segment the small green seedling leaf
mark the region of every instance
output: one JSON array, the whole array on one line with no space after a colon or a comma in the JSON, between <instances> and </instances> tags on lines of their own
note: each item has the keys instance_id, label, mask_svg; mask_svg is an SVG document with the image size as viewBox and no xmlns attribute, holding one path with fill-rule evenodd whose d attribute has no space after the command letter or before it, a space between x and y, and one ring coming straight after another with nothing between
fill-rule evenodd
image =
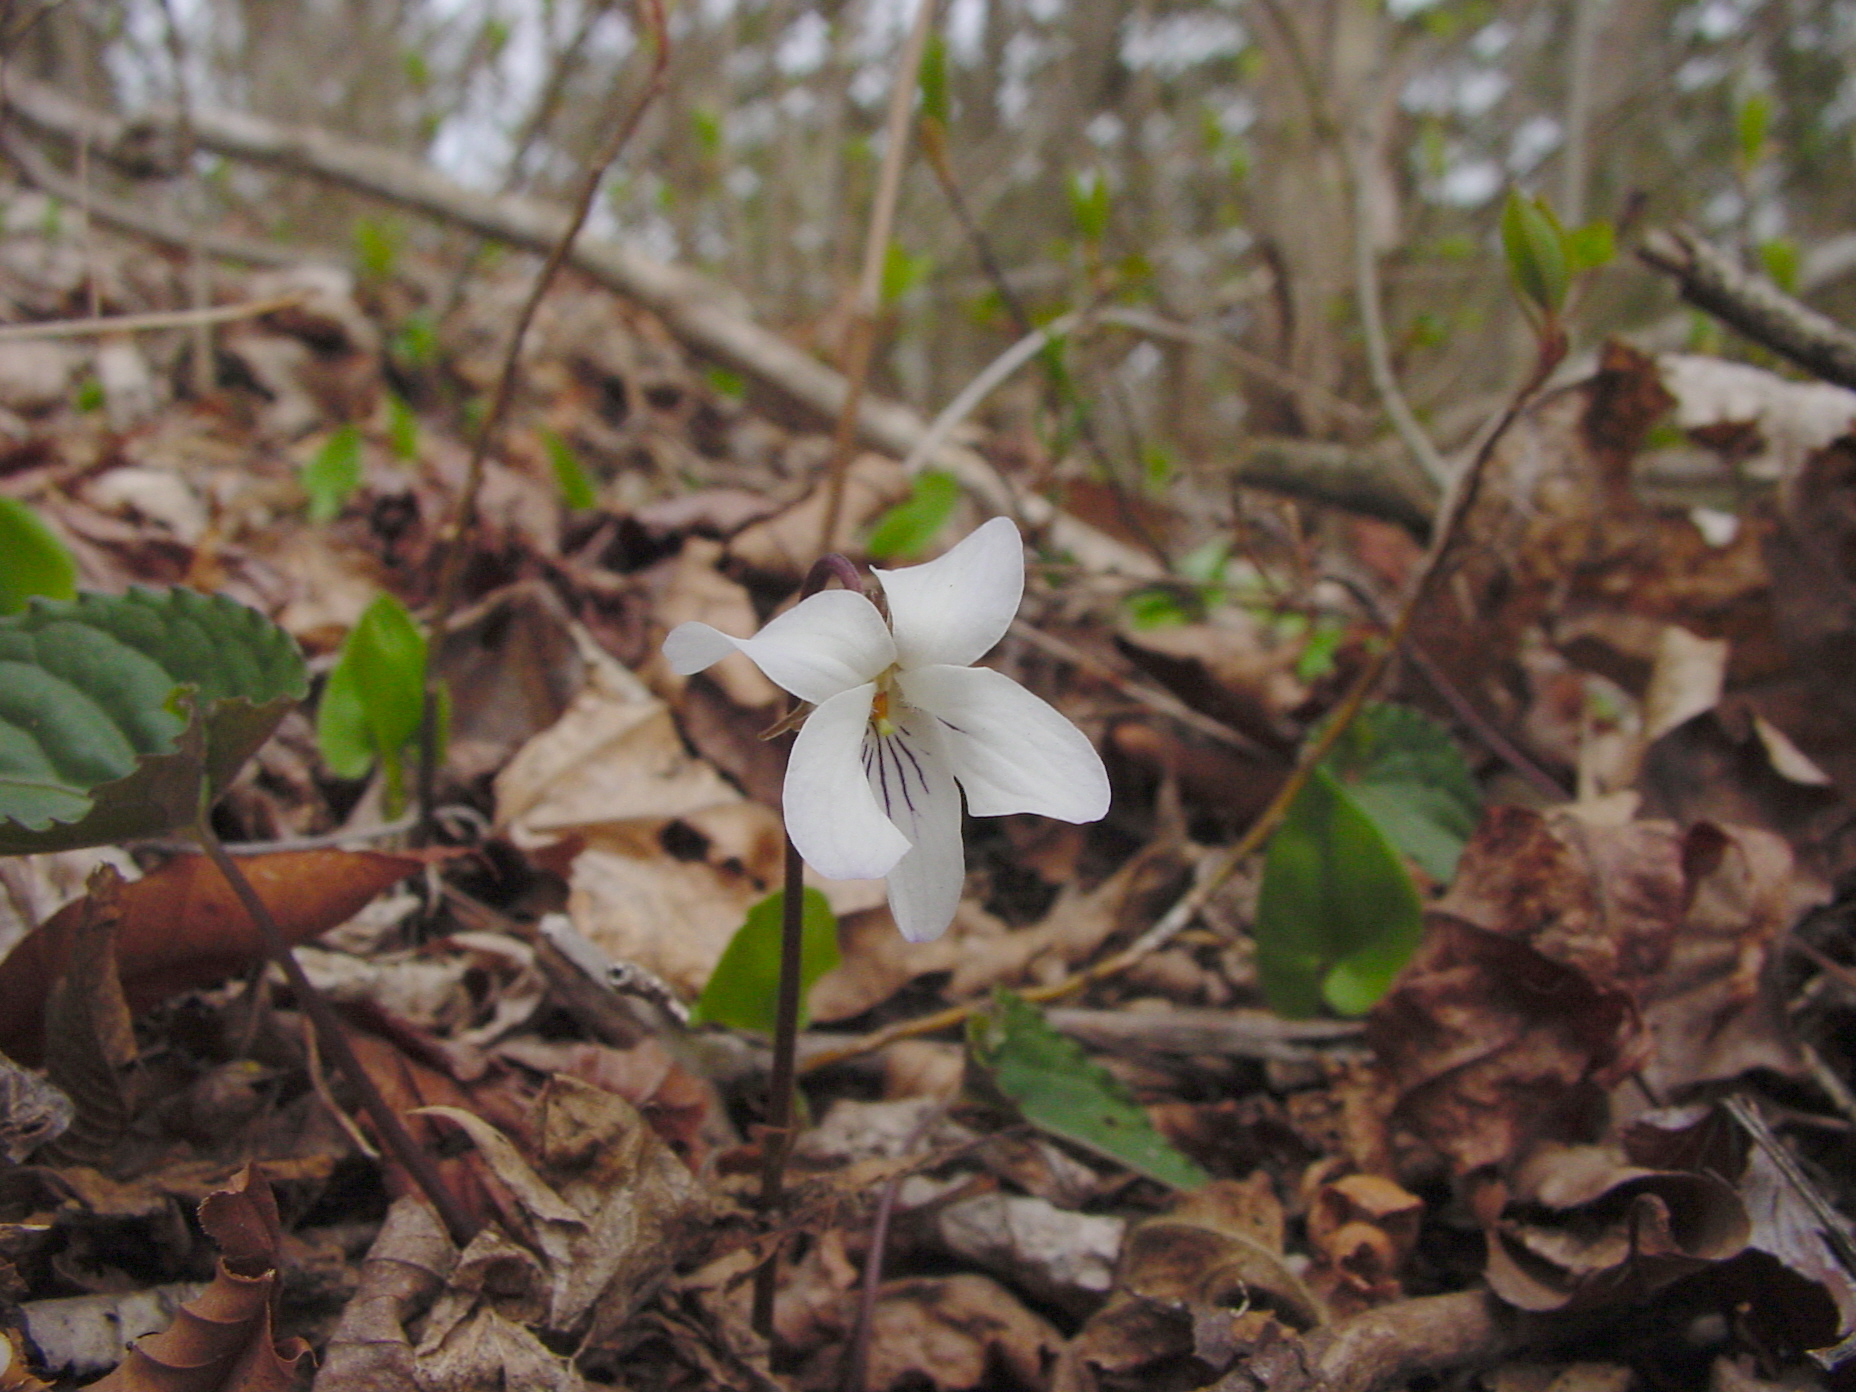
<instances>
[{"instance_id":1,"label":"small green seedling leaf","mask_svg":"<svg viewBox=\"0 0 1856 1392\"><path fill-rule=\"evenodd\" d=\"M1563 236L1563 247L1569 276L1575 277L1609 264L1616 256L1615 233L1611 223L1601 220L1596 220L1578 228L1567 230Z\"/></svg>"},{"instance_id":2,"label":"small green seedling leaf","mask_svg":"<svg viewBox=\"0 0 1856 1392\"><path fill-rule=\"evenodd\" d=\"M1134 628L1144 630L1182 626L1196 621L1203 616L1196 590L1187 590L1177 586L1155 585L1130 592L1123 600L1123 608Z\"/></svg>"},{"instance_id":3,"label":"small green seedling leaf","mask_svg":"<svg viewBox=\"0 0 1856 1392\"><path fill-rule=\"evenodd\" d=\"M881 302L885 305L894 305L927 279L934 266L933 258L929 253L912 254L898 242L891 241L886 250L880 288Z\"/></svg>"},{"instance_id":4,"label":"small green seedling leaf","mask_svg":"<svg viewBox=\"0 0 1856 1392\"><path fill-rule=\"evenodd\" d=\"M389 342L389 350L393 357L409 368L420 369L430 367L437 359L439 347L436 329L429 313L416 312L407 316Z\"/></svg>"},{"instance_id":5,"label":"small green seedling leaf","mask_svg":"<svg viewBox=\"0 0 1856 1392\"><path fill-rule=\"evenodd\" d=\"M1750 170L1761 162L1765 155L1770 131L1772 109L1770 99L1765 93L1754 92L1739 104L1735 113L1735 131L1738 160L1743 170Z\"/></svg>"},{"instance_id":6,"label":"small green seedling leaf","mask_svg":"<svg viewBox=\"0 0 1856 1392\"><path fill-rule=\"evenodd\" d=\"M386 801L395 814L403 802L403 756L417 738L422 718L428 650L426 638L403 605L393 596L382 593L370 605L347 638L326 684L318 710L317 741L325 762L338 777L363 778L377 759L386 775Z\"/></svg>"},{"instance_id":7,"label":"small green seedling leaf","mask_svg":"<svg viewBox=\"0 0 1856 1392\"><path fill-rule=\"evenodd\" d=\"M60 850L166 834L195 820L203 797L222 790L307 688L303 659L292 639L262 615L220 595L137 589L123 595L81 594L71 600L33 599L23 612L0 618L0 855Z\"/></svg>"},{"instance_id":8,"label":"small green seedling leaf","mask_svg":"<svg viewBox=\"0 0 1856 1392\"><path fill-rule=\"evenodd\" d=\"M945 39L939 32L932 32L928 37L919 67L918 86L920 97L920 115L925 120L935 122L945 131L950 121L950 105L948 91L947 52Z\"/></svg>"},{"instance_id":9,"label":"small green seedling leaf","mask_svg":"<svg viewBox=\"0 0 1856 1392\"><path fill-rule=\"evenodd\" d=\"M353 424L347 424L337 428L300 472L300 482L310 499L309 517L312 522L327 523L338 517L360 482L362 474L360 432Z\"/></svg>"},{"instance_id":10,"label":"small green seedling leaf","mask_svg":"<svg viewBox=\"0 0 1856 1392\"><path fill-rule=\"evenodd\" d=\"M1324 764L1400 851L1440 885L1453 879L1459 856L1481 815L1481 796L1468 765L1446 728L1414 708L1393 704L1373 704L1363 709L1332 750Z\"/></svg>"},{"instance_id":11,"label":"small green seedling leaf","mask_svg":"<svg viewBox=\"0 0 1856 1392\"><path fill-rule=\"evenodd\" d=\"M10 497L0 497L0 616L21 612L32 595L69 601L76 593L76 564L61 540L26 505Z\"/></svg>"},{"instance_id":12,"label":"small green seedling leaf","mask_svg":"<svg viewBox=\"0 0 1856 1392\"><path fill-rule=\"evenodd\" d=\"M418 453L419 431L418 420L410 405L395 393L387 393L387 400L389 441L394 455L401 460L416 460Z\"/></svg>"},{"instance_id":13,"label":"small green seedling leaf","mask_svg":"<svg viewBox=\"0 0 1856 1392\"><path fill-rule=\"evenodd\" d=\"M962 494L958 480L946 471L927 470L913 480L910 498L887 510L874 524L865 548L869 557L877 561L913 557L925 550L948 522Z\"/></svg>"},{"instance_id":14,"label":"small green seedling leaf","mask_svg":"<svg viewBox=\"0 0 1856 1392\"><path fill-rule=\"evenodd\" d=\"M976 1014L969 1023L968 1042L970 1055L997 1093L1036 1127L1107 1157L1142 1175L1179 1189L1192 1189L1207 1183L1207 1174L1166 1142L1122 1083L1086 1055L1080 1044L1052 1028L1038 1009L1010 991L998 989L988 1009Z\"/></svg>"},{"instance_id":15,"label":"small green seedling leaf","mask_svg":"<svg viewBox=\"0 0 1856 1392\"><path fill-rule=\"evenodd\" d=\"M1801 258L1797 244L1789 239L1779 238L1762 242L1758 248L1759 259L1765 272L1779 288L1789 294L1796 292L1801 266Z\"/></svg>"},{"instance_id":16,"label":"small green seedling leaf","mask_svg":"<svg viewBox=\"0 0 1856 1392\"><path fill-rule=\"evenodd\" d=\"M1513 282L1520 297L1547 318L1556 318L1563 305L1570 280L1561 228L1544 202L1510 189L1501 218L1502 242Z\"/></svg>"},{"instance_id":17,"label":"small green seedling leaf","mask_svg":"<svg viewBox=\"0 0 1856 1392\"><path fill-rule=\"evenodd\" d=\"M1071 176L1068 187L1072 217L1078 234L1086 243L1099 244L1107 234L1111 210L1111 197L1107 182L1100 172L1092 172Z\"/></svg>"},{"instance_id":18,"label":"small green seedling leaf","mask_svg":"<svg viewBox=\"0 0 1856 1392\"><path fill-rule=\"evenodd\" d=\"M746 379L740 374L718 365L709 365L703 372L704 380L712 391L718 396L731 401L739 401L745 398L747 390Z\"/></svg>"},{"instance_id":19,"label":"small green seedling leaf","mask_svg":"<svg viewBox=\"0 0 1856 1392\"><path fill-rule=\"evenodd\" d=\"M404 240L404 230L396 220L369 217L358 220L354 226L354 243L357 263L364 279L375 282L389 280L395 272Z\"/></svg>"},{"instance_id":20,"label":"small green seedling leaf","mask_svg":"<svg viewBox=\"0 0 1856 1392\"><path fill-rule=\"evenodd\" d=\"M598 503L597 493L593 483L575 452L558 434L548 430L542 437L562 502L570 511L584 511L594 509Z\"/></svg>"},{"instance_id":21,"label":"small green seedling leaf","mask_svg":"<svg viewBox=\"0 0 1856 1392\"><path fill-rule=\"evenodd\" d=\"M691 1013L691 1024L712 1024L771 1035L775 1028L782 939L783 893L777 891L753 906L729 943ZM802 930L800 1027L808 1021L807 998L814 983L841 962L836 919L822 891L807 887L802 894Z\"/></svg>"},{"instance_id":22,"label":"small green seedling leaf","mask_svg":"<svg viewBox=\"0 0 1856 1392\"><path fill-rule=\"evenodd\" d=\"M1421 902L1405 866L1388 838L1325 766L1315 769L1267 846L1255 928L1258 978L1271 1008L1289 1018L1317 1015L1323 1004L1343 1015L1362 1015L1382 996L1419 942L1422 933Z\"/></svg>"}]
</instances>

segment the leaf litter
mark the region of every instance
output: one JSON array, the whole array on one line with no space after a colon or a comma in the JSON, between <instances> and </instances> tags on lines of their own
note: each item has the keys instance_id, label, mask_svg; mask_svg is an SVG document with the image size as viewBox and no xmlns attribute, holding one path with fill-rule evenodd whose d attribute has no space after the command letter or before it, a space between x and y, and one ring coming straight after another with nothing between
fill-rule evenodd
<instances>
[{"instance_id":1,"label":"leaf litter","mask_svg":"<svg viewBox=\"0 0 1856 1392\"><path fill-rule=\"evenodd\" d=\"M452 695L442 853L293 843L378 832L396 798L376 764L410 760L405 725L370 731L343 710L342 645L381 594L419 616L467 452L459 394L489 387L519 276L498 267L436 325L433 361L389 380L387 352L417 281L363 294L344 271L225 278L240 295L302 298L220 331L243 376L205 403L171 398L179 334L112 342L101 414L72 395L84 351L47 342L8 345L1 401L28 433L0 456L0 492L71 554L83 589L190 583L273 615L305 650L316 685L220 804L226 839L288 843L243 863L347 1021L366 1069L412 1123L483 1230L461 1251L375 1146L292 996L202 858L146 841L80 896L89 861L7 864L7 907L29 929L1 965L0 1388L85 1366L51 1331L104 1324L142 1298L156 1323L102 1386L226 1389L421 1387L841 1387L855 1353L865 1388L1350 1386L1478 1368L1515 1387L1595 1330L1638 1369L1670 1358L1804 1378L1856 1319L1848 1255L1856 942L1848 909L1852 583L1846 572L1851 396L1733 364L1607 348L1595 373L1540 400L1505 442L1414 638L1423 655L1332 757L1330 783L1374 833L1375 885L1339 927L1310 927L1328 908L1240 874L1175 939L1045 1016L1022 1000L995 1006L973 1044L900 1037L811 1074L771 1351L748 1326L747 1278L770 1244L750 1201L766 1055L757 1034L686 1023L781 869L776 691L745 662L679 679L658 654L664 633L690 619L746 636L787 602L819 544L825 435L714 392L662 324L611 297L563 288L544 302L517 408L487 474L464 614L431 657ZM1100 576L1033 580L1026 625L990 659L1076 717L1110 758L1115 807L1097 829L972 823L965 899L945 939L903 944L874 885L819 885L843 960L813 986L807 1048L823 1051L1005 988L1033 994L1138 939L1270 796L1370 639L1372 617L1310 590L1321 624L1260 607L1227 562L1179 567L1199 612L1130 609ZM836 546L934 552L984 519L971 505L868 454L852 464ZM1672 428L1753 480L1731 539L1637 493L1632 469ZM1239 518L1249 551L1293 578L1319 551L1395 580L1412 560L1357 522L1311 508L1304 554ZM1286 937L1306 1009L1371 1007L1358 1029L1287 1033L1262 1008ZM1334 979L1359 940L1377 948L1399 887L1416 904L1413 956ZM1172 514L1142 501L1184 555L1217 511L1182 481ZM592 975L552 947L551 920L597 950ZM346 738L347 757L321 762L313 719ZM1312 814L1278 847L1335 842ZM1517 774L1489 731L1521 744L1535 776ZM100 231L94 259L145 254ZM1576 797L1541 806L1541 771ZM61 236L16 218L9 242Z\"/></svg>"}]
</instances>

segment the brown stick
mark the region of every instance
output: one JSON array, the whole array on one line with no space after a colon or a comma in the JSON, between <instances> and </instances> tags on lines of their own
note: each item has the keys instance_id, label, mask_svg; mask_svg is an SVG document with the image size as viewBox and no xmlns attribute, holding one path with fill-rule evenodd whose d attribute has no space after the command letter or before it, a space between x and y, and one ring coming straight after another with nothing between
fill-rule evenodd
<instances>
[{"instance_id":1,"label":"brown stick","mask_svg":"<svg viewBox=\"0 0 1856 1392\"><path fill-rule=\"evenodd\" d=\"M1784 293L1766 277L1745 272L1725 254L1686 228L1648 234L1638 253L1647 264L1675 278L1685 301L1715 316L1746 337L1782 355L1823 380L1856 389L1856 334Z\"/></svg>"},{"instance_id":2,"label":"brown stick","mask_svg":"<svg viewBox=\"0 0 1856 1392\"><path fill-rule=\"evenodd\" d=\"M315 1026L319 1040L358 1095L382 1143L424 1193L459 1247L467 1246L478 1227L442 1180L432 1158L412 1137L355 1054L337 1013L308 979L271 912L215 834L204 807L193 831L261 935L268 955L282 968L298 1001Z\"/></svg>"}]
</instances>

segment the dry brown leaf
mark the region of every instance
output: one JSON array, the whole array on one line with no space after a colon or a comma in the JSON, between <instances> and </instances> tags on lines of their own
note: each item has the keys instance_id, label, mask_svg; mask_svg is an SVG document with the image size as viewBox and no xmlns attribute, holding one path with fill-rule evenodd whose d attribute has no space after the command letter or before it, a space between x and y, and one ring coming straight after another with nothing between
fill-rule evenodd
<instances>
[{"instance_id":1,"label":"dry brown leaf","mask_svg":"<svg viewBox=\"0 0 1856 1392\"><path fill-rule=\"evenodd\" d=\"M977 1389L1013 1389L1029 1392L1047 1385L1048 1374L1062 1341L1056 1330L995 1282L980 1275L964 1274L943 1278L922 1278L885 1282L872 1315L871 1341L865 1384L866 1392L901 1392L905 1389L931 1389L935 1392L972 1392ZM828 1367L805 1381L818 1386L836 1370Z\"/></svg>"},{"instance_id":2,"label":"dry brown leaf","mask_svg":"<svg viewBox=\"0 0 1856 1392\"><path fill-rule=\"evenodd\" d=\"M45 1063L48 1079L72 1100L76 1113L70 1129L56 1142L55 1152L65 1160L91 1164L111 1152L128 1126L130 1111L121 1072L136 1058L137 1046L118 971L116 944L122 917L123 879L113 866L105 864L93 871L78 919L71 927L67 965L47 994Z\"/></svg>"},{"instance_id":3,"label":"dry brown leaf","mask_svg":"<svg viewBox=\"0 0 1856 1392\"><path fill-rule=\"evenodd\" d=\"M1679 1101L1683 1089L1698 1083L1729 1079L1761 1068L1783 1076L1798 1076L1805 1070L1767 970L1783 936L1818 893L1795 875L1793 854L1785 841L1770 832L1703 822L1691 827L1680 843L1688 903L1667 964L1641 995L1646 1023L1655 1044L1643 1071L1653 1096Z\"/></svg>"},{"instance_id":4,"label":"dry brown leaf","mask_svg":"<svg viewBox=\"0 0 1856 1392\"><path fill-rule=\"evenodd\" d=\"M772 516L749 524L729 540L728 555L755 573L796 586L822 551L856 552L864 527L885 509L905 499L911 486L898 461L868 452L854 459L846 471L837 531L826 546L820 544L828 501L826 487L818 486L799 501Z\"/></svg>"},{"instance_id":5,"label":"dry brown leaf","mask_svg":"<svg viewBox=\"0 0 1856 1392\"><path fill-rule=\"evenodd\" d=\"M119 1368L91 1386L110 1392L288 1392L296 1386L299 1366L310 1350L301 1338L275 1342L272 1329L276 1286L275 1253L278 1230L275 1203L260 1170L248 1165L230 1188L202 1203L202 1218L210 1235L229 1242L211 1285L201 1296L185 1304L170 1329L136 1342Z\"/></svg>"},{"instance_id":6,"label":"dry brown leaf","mask_svg":"<svg viewBox=\"0 0 1856 1392\"><path fill-rule=\"evenodd\" d=\"M699 1201L692 1175L623 1098L578 1080L562 1077L551 1079L537 1106L541 1174L502 1133L472 1113L453 1107L427 1108L425 1114L445 1118L462 1129L515 1201L517 1228L538 1257L543 1303L536 1316L550 1331L580 1335L592 1346L613 1334L669 1269L675 1253L669 1237Z\"/></svg>"},{"instance_id":7,"label":"dry brown leaf","mask_svg":"<svg viewBox=\"0 0 1856 1392\"><path fill-rule=\"evenodd\" d=\"M1402 1297L1399 1275L1415 1246L1423 1210L1422 1201L1391 1180L1378 1175L1338 1173L1345 1162L1320 1161L1303 1180L1307 1201L1306 1233L1317 1260L1309 1279L1337 1315L1345 1316Z\"/></svg>"},{"instance_id":8,"label":"dry brown leaf","mask_svg":"<svg viewBox=\"0 0 1856 1392\"><path fill-rule=\"evenodd\" d=\"M1115 1386L1197 1385L1214 1380L1251 1341L1324 1324L1328 1315L1320 1297L1285 1263L1282 1252L1285 1218L1269 1178L1260 1170L1244 1181L1219 1180L1181 1197L1170 1212L1133 1225L1124 1243L1114 1296L1080 1329L1067 1354L1069 1360L1090 1372L1069 1374Z\"/></svg>"},{"instance_id":9,"label":"dry brown leaf","mask_svg":"<svg viewBox=\"0 0 1856 1392\"><path fill-rule=\"evenodd\" d=\"M1409 967L1369 1017L1369 1037L1399 1099L1395 1116L1452 1160L1459 1173L1506 1160L1543 1129L1562 1125L1581 1085L1608 1086L1638 1066L1648 1049L1636 996L1664 965L1681 918L1685 890L1674 829L1657 823L1597 828L1563 812L1547 817L1519 807L1491 808L1463 854L1455 885L1428 917L1427 936Z\"/></svg>"},{"instance_id":10,"label":"dry brown leaf","mask_svg":"<svg viewBox=\"0 0 1856 1392\"><path fill-rule=\"evenodd\" d=\"M1525 1310L1548 1311L1639 1300L1673 1281L1739 1254L1752 1234L1746 1210L1729 1182L1712 1173L1651 1170L1628 1163L1620 1154L1602 1147L1546 1144L1537 1148L1504 1179L1489 1177L1473 1183L1470 1205L1483 1225L1488 1245L1487 1281L1504 1300Z\"/></svg>"},{"instance_id":11,"label":"dry brown leaf","mask_svg":"<svg viewBox=\"0 0 1856 1392\"><path fill-rule=\"evenodd\" d=\"M132 1011L140 1011L179 991L216 983L244 970L265 955L258 934L217 869L202 855L181 855L122 890L116 950L124 994ZM291 943L313 938L349 919L380 892L426 866L426 856L316 849L243 858L241 867ZM47 986L64 971L84 900L66 906L16 947L0 965L0 1049L23 1062L35 1062L42 1048L42 1019Z\"/></svg>"},{"instance_id":12,"label":"dry brown leaf","mask_svg":"<svg viewBox=\"0 0 1856 1392\"><path fill-rule=\"evenodd\" d=\"M28 1371L26 1358L18 1333L8 1329L0 1338L0 1392L52 1392L52 1386L35 1377Z\"/></svg>"},{"instance_id":13,"label":"dry brown leaf","mask_svg":"<svg viewBox=\"0 0 1856 1392\"><path fill-rule=\"evenodd\" d=\"M360 1270L359 1283L329 1341L314 1385L319 1392L404 1392L414 1378L413 1352L405 1329L408 1322L425 1312L456 1266L457 1252L437 1215L419 1198L407 1195L395 1201Z\"/></svg>"},{"instance_id":14,"label":"dry brown leaf","mask_svg":"<svg viewBox=\"0 0 1856 1392\"><path fill-rule=\"evenodd\" d=\"M686 541L671 570L669 581L656 607L655 616L666 632L685 622L703 622L737 638L751 638L762 625L748 590L720 573L716 568L725 551L721 543L700 539ZM782 692L742 653L730 654L706 672L735 705L755 711L769 707L781 699ZM683 679L672 678L680 688Z\"/></svg>"}]
</instances>

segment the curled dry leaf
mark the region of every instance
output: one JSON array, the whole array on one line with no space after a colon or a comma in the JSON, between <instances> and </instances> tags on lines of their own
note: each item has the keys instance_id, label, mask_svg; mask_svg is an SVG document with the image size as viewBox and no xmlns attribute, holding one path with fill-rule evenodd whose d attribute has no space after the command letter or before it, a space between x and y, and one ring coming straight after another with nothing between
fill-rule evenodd
<instances>
[{"instance_id":1,"label":"curled dry leaf","mask_svg":"<svg viewBox=\"0 0 1856 1392\"><path fill-rule=\"evenodd\" d=\"M1284 1216L1267 1176L1261 1170L1245 1181L1219 1180L1183 1196L1170 1212L1135 1224L1124 1243L1115 1293L1072 1340L1067 1359L1105 1387L1152 1386L1155 1380L1194 1377L1191 1387L1216 1378L1252 1341L1274 1337L1271 1332L1304 1331L1325 1323L1328 1314L1321 1298L1286 1264L1282 1252Z\"/></svg>"},{"instance_id":2,"label":"curled dry leaf","mask_svg":"<svg viewBox=\"0 0 1856 1392\"><path fill-rule=\"evenodd\" d=\"M1508 1160L1548 1133L1565 1141L1592 1140L1590 1095L1640 1068L1672 1089L1761 1067L1796 1068L1780 1017L1763 993L1762 974L1771 944L1791 919L1791 856L1779 838L1749 829L1700 824L1685 837L1665 822L1593 825L1566 811L1546 815L1508 806L1491 810L1465 852L1457 883L1431 914L1426 940L1403 977L1369 1018L1369 1036L1398 1096L1396 1117L1448 1157L1460 1173Z\"/></svg>"},{"instance_id":3,"label":"curled dry leaf","mask_svg":"<svg viewBox=\"0 0 1856 1392\"><path fill-rule=\"evenodd\" d=\"M1312 1166L1303 1183L1307 1199L1306 1235L1317 1260L1309 1279L1336 1314L1346 1315L1402 1297L1399 1274L1415 1247L1423 1211L1422 1201L1391 1180L1373 1174L1337 1174L1337 1163L1328 1160Z\"/></svg>"},{"instance_id":4,"label":"curled dry leaf","mask_svg":"<svg viewBox=\"0 0 1856 1392\"><path fill-rule=\"evenodd\" d=\"M178 991L216 983L244 970L264 955L258 934L222 877L203 855L181 855L121 890L116 949L123 991L132 1012L143 1010ZM346 921L383 890L425 867L425 857L335 850L286 852L246 858L240 864L290 942L306 941ZM46 987L65 970L85 901L70 903L20 943L0 965L0 1049L27 1064L41 1057Z\"/></svg>"},{"instance_id":5,"label":"curled dry leaf","mask_svg":"<svg viewBox=\"0 0 1856 1392\"><path fill-rule=\"evenodd\" d=\"M401 1392L414 1382L414 1361L405 1325L428 1309L457 1262L457 1253L436 1214L420 1200L408 1195L395 1201L361 1268L358 1285L330 1339L314 1385L317 1392Z\"/></svg>"},{"instance_id":6,"label":"curled dry leaf","mask_svg":"<svg viewBox=\"0 0 1856 1392\"><path fill-rule=\"evenodd\" d=\"M247 1165L229 1188L211 1195L201 1206L201 1223L223 1250L213 1283L197 1298L183 1306L170 1329L137 1342L116 1370L91 1386L109 1392L288 1392L296 1386L298 1367L311 1351L303 1339L274 1340L273 1323L277 1276L275 1266L280 1229L276 1207L267 1182L256 1166Z\"/></svg>"},{"instance_id":7,"label":"curled dry leaf","mask_svg":"<svg viewBox=\"0 0 1856 1392\"><path fill-rule=\"evenodd\" d=\"M1679 843L1687 900L1682 926L1663 969L1642 994L1644 1017L1654 1043L1643 1073L1653 1095L1669 1099L1691 1084L1734 1077L1760 1068L1788 1077L1805 1071L1766 970L1784 935L1818 893L1795 875L1794 856L1786 841L1768 831L1703 822L1692 826Z\"/></svg>"},{"instance_id":8,"label":"curled dry leaf","mask_svg":"<svg viewBox=\"0 0 1856 1392\"><path fill-rule=\"evenodd\" d=\"M123 878L113 866L104 863L93 870L78 918L72 926L66 968L52 985L45 1004L47 1030L45 1062L49 1081L70 1098L76 1113L70 1130L54 1144L59 1159L90 1164L109 1154L129 1125L130 1111L121 1073L135 1058L138 1051L118 972L116 944L122 913Z\"/></svg>"},{"instance_id":9,"label":"curled dry leaf","mask_svg":"<svg viewBox=\"0 0 1856 1392\"><path fill-rule=\"evenodd\" d=\"M517 1232L533 1253L540 1285L533 1320L549 1331L580 1336L587 1346L596 1346L614 1334L668 1272L676 1254L674 1232L700 1202L692 1175L625 1099L574 1078L552 1078L536 1106L540 1170L501 1132L471 1112L452 1107L426 1108L425 1115L444 1118L462 1128L514 1201Z\"/></svg>"},{"instance_id":10,"label":"curled dry leaf","mask_svg":"<svg viewBox=\"0 0 1856 1392\"><path fill-rule=\"evenodd\" d=\"M1652 1170L1631 1164L1607 1147L1546 1145L1538 1146L1506 1179L1484 1178L1471 1189L1471 1207L1483 1225L1488 1247L1487 1280L1500 1297L1523 1310L1548 1311L1641 1299L1675 1280L1739 1254L1752 1234L1746 1211L1730 1182L1710 1173Z\"/></svg>"}]
</instances>

